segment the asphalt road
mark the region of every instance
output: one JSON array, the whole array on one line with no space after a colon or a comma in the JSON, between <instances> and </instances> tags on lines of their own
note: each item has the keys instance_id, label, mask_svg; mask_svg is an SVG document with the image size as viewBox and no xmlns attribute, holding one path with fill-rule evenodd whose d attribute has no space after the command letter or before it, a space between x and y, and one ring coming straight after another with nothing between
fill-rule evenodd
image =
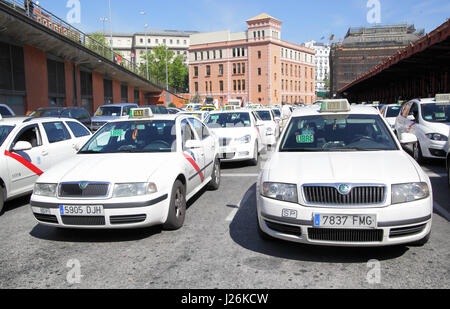
<instances>
[{"instance_id":1,"label":"asphalt road","mask_svg":"<svg viewBox=\"0 0 450 309\"><path fill-rule=\"evenodd\" d=\"M216 192L203 191L189 205L185 225L181 230L173 232L163 231L159 227L137 230L115 231L91 231L63 230L37 225L28 206L29 196L6 204L6 212L0 219L0 288L222 288L226 289L259 288L301 289L306 288L450 288L450 224L443 216L435 213L432 238L425 247L400 247L357 249L351 248L315 247L283 242L263 242L256 233L255 184L259 167L248 167L243 164L228 164L223 167L223 176L220 190ZM446 184L444 164L433 162L424 166L432 179L435 193L435 200L444 211L450 206L449 190ZM379 280L369 283L368 276L376 268L380 273ZM379 264L367 263L376 259Z\"/></svg>"}]
</instances>

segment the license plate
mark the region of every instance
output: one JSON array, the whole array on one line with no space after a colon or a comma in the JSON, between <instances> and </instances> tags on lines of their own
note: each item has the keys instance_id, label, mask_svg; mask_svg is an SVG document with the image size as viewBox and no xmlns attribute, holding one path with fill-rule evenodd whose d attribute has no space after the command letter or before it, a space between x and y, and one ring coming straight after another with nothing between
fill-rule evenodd
<instances>
[{"instance_id":1,"label":"license plate","mask_svg":"<svg viewBox=\"0 0 450 309\"><path fill-rule=\"evenodd\" d=\"M60 214L66 216L104 216L104 210L103 206L97 205L82 206L74 205L60 205Z\"/></svg>"},{"instance_id":2,"label":"license plate","mask_svg":"<svg viewBox=\"0 0 450 309\"><path fill-rule=\"evenodd\" d=\"M314 214L314 227L323 228L377 228L377 220L376 215L343 215L321 214Z\"/></svg>"},{"instance_id":3,"label":"license plate","mask_svg":"<svg viewBox=\"0 0 450 309\"><path fill-rule=\"evenodd\" d=\"M236 152L236 149L234 148L224 147L220 147L219 152L222 153L232 153Z\"/></svg>"}]
</instances>

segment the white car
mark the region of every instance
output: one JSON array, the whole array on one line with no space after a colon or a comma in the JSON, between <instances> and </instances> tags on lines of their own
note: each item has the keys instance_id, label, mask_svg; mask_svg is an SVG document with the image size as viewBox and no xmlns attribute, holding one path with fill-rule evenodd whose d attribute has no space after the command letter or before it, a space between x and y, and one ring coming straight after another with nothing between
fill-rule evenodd
<instances>
[{"instance_id":1,"label":"white car","mask_svg":"<svg viewBox=\"0 0 450 309\"><path fill-rule=\"evenodd\" d=\"M192 111L199 110L202 106L203 108L203 104L195 103L190 103L188 104L187 104L181 107L181 110L186 111Z\"/></svg>"},{"instance_id":2,"label":"white car","mask_svg":"<svg viewBox=\"0 0 450 309\"><path fill-rule=\"evenodd\" d=\"M446 159L446 147L449 137L450 115L450 95L436 95L436 98L418 99L413 100L403 105L401 112L396 121L396 130L398 137L403 133L412 133L417 137L418 142L412 145L413 155L417 162L422 162L424 158Z\"/></svg>"},{"instance_id":3,"label":"white car","mask_svg":"<svg viewBox=\"0 0 450 309\"><path fill-rule=\"evenodd\" d=\"M217 139L211 135L207 127L196 118L187 116L169 115L157 115L153 116L150 109L132 109L130 119L110 122L100 129L73 158L53 168L43 175L36 183L31 200L32 211L38 222L46 225L82 229L87 228L106 229L136 228L160 225L169 230L180 229L184 222L186 211L186 202L207 185L211 190L218 190L220 183L220 163L217 152L219 147Z\"/></svg>"},{"instance_id":4,"label":"white car","mask_svg":"<svg viewBox=\"0 0 450 309\"><path fill-rule=\"evenodd\" d=\"M447 151L446 160L447 172L448 184L450 187L450 141L448 141L447 144ZM450 135L450 128L449 130L449 137Z\"/></svg>"},{"instance_id":5,"label":"white car","mask_svg":"<svg viewBox=\"0 0 450 309\"><path fill-rule=\"evenodd\" d=\"M255 111L255 112L259 118L259 120L263 122L265 129L265 133L263 136L263 142L265 146L274 146L277 142L280 135L280 126L272 109L259 109Z\"/></svg>"},{"instance_id":6,"label":"white car","mask_svg":"<svg viewBox=\"0 0 450 309\"><path fill-rule=\"evenodd\" d=\"M397 104L386 104L388 105L384 105L381 109L380 112L382 115L387 121L393 130L395 131L396 127L395 126L396 120L399 115L402 108L401 105Z\"/></svg>"},{"instance_id":7,"label":"white car","mask_svg":"<svg viewBox=\"0 0 450 309\"><path fill-rule=\"evenodd\" d=\"M221 162L250 161L252 165L258 165L260 152L264 149L262 134L262 130L264 126L262 122L258 121L254 115L252 110L240 110L236 111L212 112L205 123L214 135L218 137L220 146L219 153Z\"/></svg>"},{"instance_id":8,"label":"white car","mask_svg":"<svg viewBox=\"0 0 450 309\"><path fill-rule=\"evenodd\" d=\"M274 238L306 244L339 246L382 246L415 243L420 246L428 241L432 225L433 197L430 179L417 163L404 151L386 122L376 110L358 106L350 107L347 100L329 100L320 108L302 108L295 112L281 138L277 149L262 170L257 183L257 205L258 229L263 239ZM413 134L402 133L402 143L412 143L417 140Z\"/></svg>"},{"instance_id":9,"label":"white car","mask_svg":"<svg viewBox=\"0 0 450 309\"><path fill-rule=\"evenodd\" d=\"M211 113L208 111L182 111L177 114L178 115L182 115L193 116L199 119L203 122L204 122L209 115Z\"/></svg>"},{"instance_id":10,"label":"white car","mask_svg":"<svg viewBox=\"0 0 450 309\"><path fill-rule=\"evenodd\" d=\"M49 118L28 118L22 117L4 118L0 117L0 214L6 201L31 193L34 185L40 175L56 164L68 159L76 154L75 146L85 142L90 138L91 134L89 130L78 121L71 119Z\"/></svg>"}]
</instances>

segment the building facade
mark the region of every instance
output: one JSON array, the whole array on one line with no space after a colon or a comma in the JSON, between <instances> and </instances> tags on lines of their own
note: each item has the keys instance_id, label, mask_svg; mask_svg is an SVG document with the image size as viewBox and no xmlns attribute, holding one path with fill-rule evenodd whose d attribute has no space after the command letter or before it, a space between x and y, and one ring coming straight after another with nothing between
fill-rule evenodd
<instances>
[{"instance_id":1,"label":"building facade","mask_svg":"<svg viewBox=\"0 0 450 309\"><path fill-rule=\"evenodd\" d=\"M112 45L114 50L120 52L124 57L124 58L137 64L145 63L145 52L147 48L151 52L152 48L163 45L167 46L168 50L173 51L174 57L179 56L183 56L186 64L188 64L188 50L190 43L190 35L196 33L192 31L150 30L146 32L132 33L112 33ZM99 32L104 35L106 42L110 43L111 35L106 31Z\"/></svg>"},{"instance_id":2,"label":"building facade","mask_svg":"<svg viewBox=\"0 0 450 309\"><path fill-rule=\"evenodd\" d=\"M189 49L189 61L190 93L192 97L198 95L203 99L215 100L221 107L230 100L240 100L244 103L258 103L266 105L272 105L284 103L312 103L315 99L315 50L281 40L281 28L282 22L266 14L262 14L247 21L248 30L244 32L234 33L227 31L208 33L202 33L191 35L191 43Z\"/></svg>"},{"instance_id":3,"label":"building facade","mask_svg":"<svg viewBox=\"0 0 450 309\"><path fill-rule=\"evenodd\" d=\"M330 84L332 95L336 94L339 90L355 80L375 66L405 47L421 38L425 31L417 32L413 25L394 25L392 26L379 26L363 28L350 28L347 33L342 43L332 44L330 55Z\"/></svg>"},{"instance_id":4,"label":"building facade","mask_svg":"<svg viewBox=\"0 0 450 309\"><path fill-rule=\"evenodd\" d=\"M315 58L315 80L316 88L315 86L316 93L327 93L329 90L330 66L329 64L330 46L329 44L320 43L315 41L311 41L304 44L308 48L314 49L316 53Z\"/></svg>"}]
</instances>

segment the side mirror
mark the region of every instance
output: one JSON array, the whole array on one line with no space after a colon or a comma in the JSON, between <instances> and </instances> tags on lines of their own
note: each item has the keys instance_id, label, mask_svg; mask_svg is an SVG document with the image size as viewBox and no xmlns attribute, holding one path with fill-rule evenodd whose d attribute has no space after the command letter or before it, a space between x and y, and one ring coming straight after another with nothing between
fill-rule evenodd
<instances>
[{"instance_id":1,"label":"side mirror","mask_svg":"<svg viewBox=\"0 0 450 309\"><path fill-rule=\"evenodd\" d=\"M416 119L414 115L409 115L408 114L407 119L411 121L415 121L415 119Z\"/></svg>"},{"instance_id":2,"label":"side mirror","mask_svg":"<svg viewBox=\"0 0 450 309\"><path fill-rule=\"evenodd\" d=\"M200 141L196 140L188 140L186 143L185 147L188 149L198 149L202 147L202 143Z\"/></svg>"},{"instance_id":3,"label":"side mirror","mask_svg":"<svg viewBox=\"0 0 450 309\"><path fill-rule=\"evenodd\" d=\"M13 148L13 150L14 152L25 151L32 149L32 145L28 142L24 141L18 141Z\"/></svg>"},{"instance_id":4,"label":"side mirror","mask_svg":"<svg viewBox=\"0 0 450 309\"><path fill-rule=\"evenodd\" d=\"M409 133L402 133L400 137L400 142L402 145L407 144L413 144L418 142L418 141L417 137L413 134Z\"/></svg>"}]
</instances>

